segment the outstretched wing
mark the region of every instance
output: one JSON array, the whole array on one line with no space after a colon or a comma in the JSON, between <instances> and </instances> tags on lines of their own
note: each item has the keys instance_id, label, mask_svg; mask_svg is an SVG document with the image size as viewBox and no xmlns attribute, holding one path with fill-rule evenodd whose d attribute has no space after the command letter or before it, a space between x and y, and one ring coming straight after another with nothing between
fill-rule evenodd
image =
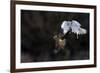
<instances>
[{"instance_id":1,"label":"outstretched wing","mask_svg":"<svg viewBox=\"0 0 100 73\"><path fill-rule=\"evenodd\" d=\"M74 20L72 20L72 23L71 28L73 33L80 34L86 34L86 30L80 27L82 25L80 23Z\"/></svg>"},{"instance_id":2,"label":"outstretched wing","mask_svg":"<svg viewBox=\"0 0 100 73\"><path fill-rule=\"evenodd\" d=\"M61 29L63 30L63 34L65 34L70 30L71 22L69 21L63 21L61 25Z\"/></svg>"},{"instance_id":3,"label":"outstretched wing","mask_svg":"<svg viewBox=\"0 0 100 73\"><path fill-rule=\"evenodd\" d=\"M87 33L86 29L81 28L81 24L77 21L75 20L71 20L73 21L63 21L61 25L61 29L63 29L63 34L65 34L69 31L70 31L71 28L71 32L75 33L76 35L77 33L77 37L78 39L78 35L82 34L86 34Z\"/></svg>"},{"instance_id":4,"label":"outstretched wing","mask_svg":"<svg viewBox=\"0 0 100 73\"><path fill-rule=\"evenodd\" d=\"M72 23L71 28L73 33L77 34L77 39L78 37L78 35L82 34L86 34L86 29L84 29L80 27L82 25L80 23L74 20L72 20Z\"/></svg>"},{"instance_id":5,"label":"outstretched wing","mask_svg":"<svg viewBox=\"0 0 100 73\"><path fill-rule=\"evenodd\" d=\"M74 20L72 20L72 23L71 28L73 33L79 34L80 33L79 28L80 30L80 23Z\"/></svg>"}]
</instances>

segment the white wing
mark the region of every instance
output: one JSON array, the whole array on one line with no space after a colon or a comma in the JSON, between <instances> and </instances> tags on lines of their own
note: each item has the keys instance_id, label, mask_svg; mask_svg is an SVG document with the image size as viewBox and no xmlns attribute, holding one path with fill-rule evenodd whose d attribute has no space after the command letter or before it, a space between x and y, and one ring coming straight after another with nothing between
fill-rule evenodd
<instances>
[{"instance_id":1,"label":"white wing","mask_svg":"<svg viewBox=\"0 0 100 73\"><path fill-rule=\"evenodd\" d=\"M77 21L75 20L71 20L73 21L63 21L61 25L61 29L63 29L63 34L65 34L71 29L73 33L77 34L77 39L78 37L78 35L82 34L86 34L87 31L85 29L81 28L81 24Z\"/></svg>"},{"instance_id":2,"label":"white wing","mask_svg":"<svg viewBox=\"0 0 100 73\"><path fill-rule=\"evenodd\" d=\"M69 31L71 26L71 22L69 21L63 21L61 25L61 29L63 29L63 34L65 34Z\"/></svg>"},{"instance_id":3,"label":"white wing","mask_svg":"<svg viewBox=\"0 0 100 73\"><path fill-rule=\"evenodd\" d=\"M86 34L86 30L80 27L82 25L80 23L74 20L72 20L72 24L71 28L73 33L77 34L77 39L78 37L78 35L82 34Z\"/></svg>"},{"instance_id":4,"label":"white wing","mask_svg":"<svg viewBox=\"0 0 100 73\"><path fill-rule=\"evenodd\" d=\"M80 33L78 34L86 34L87 32L85 29L81 28L80 29Z\"/></svg>"},{"instance_id":5,"label":"white wing","mask_svg":"<svg viewBox=\"0 0 100 73\"><path fill-rule=\"evenodd\" d=\"M80 23L74 20L72 20L72 25L71 26L72 32L77 34L81 31L79 31L80 27Z\"/></svg>"}]
</instances>

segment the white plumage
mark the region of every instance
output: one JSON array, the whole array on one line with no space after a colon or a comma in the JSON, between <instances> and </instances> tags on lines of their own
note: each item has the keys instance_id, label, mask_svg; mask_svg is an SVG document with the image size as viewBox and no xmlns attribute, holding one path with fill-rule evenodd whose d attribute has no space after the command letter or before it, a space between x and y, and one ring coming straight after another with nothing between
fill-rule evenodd
<instances>
[{"instance_id":1,"label":"white plumage","mask_svg":"<svg viewBox=\"0 0 100 73\"><path fill-rule=\"evenodd\" d=\"M75 20L71 20L73 21L63 21L61 25L61 29L63 29L63 34L65 34L69 31L70 31L71 28L71 32L75 33L76 35L77 33L77 37L78 39L78 35L82 34L86 34L86 29L81 28L81 24L77 21Z\"/></svg>"},{"instance_id":2,"label":"white plumage","mask_svg":"<svg viewBox=\"0 0 100 73\"><path fill-rule=\"evenodd\" d=\"M65 34L69 31L71 26L71 22L69 21L63 21L61 27L63 30L63 34Z\"/></svg>"}]
</instances>

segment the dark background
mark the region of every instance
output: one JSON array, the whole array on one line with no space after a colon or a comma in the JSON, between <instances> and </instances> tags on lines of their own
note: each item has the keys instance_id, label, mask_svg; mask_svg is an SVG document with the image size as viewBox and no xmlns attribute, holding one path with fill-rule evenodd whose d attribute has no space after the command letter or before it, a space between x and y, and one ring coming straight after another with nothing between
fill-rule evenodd
<instances>
[{"instance_id":1,"label":"dark background","mask_svg":"<svg viewBox=\"0 0 100 73\"><path fill-rule=\"evenodd\" d=\"M89 59L89 13L80 13L64 12L59 12L43 11L39 11L25 10L21 10L21 62L38 62L53 61L76 60L84 60ZM82 27L87 30L87 34L78 36L80 37L77 40L76 34L72 33L69 34L65 36L66 41L66 45L65 49L61 50L57 53L54 53L55 45L55 40L53 38L54 35L60 33L61 31L61 27L60 29L61 23L65 20L76 20L81 23L81 27Z\"/></svg>"}]
</instances>

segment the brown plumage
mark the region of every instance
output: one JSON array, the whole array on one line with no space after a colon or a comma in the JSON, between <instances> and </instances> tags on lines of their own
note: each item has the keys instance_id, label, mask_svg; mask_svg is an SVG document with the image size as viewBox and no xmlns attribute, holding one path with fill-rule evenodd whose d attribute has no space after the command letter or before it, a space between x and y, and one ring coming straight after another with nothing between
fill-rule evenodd
<instances>
[{"instance_id":1,"label":"brown plumage","mask_svg":"<svg viewBox=\"0 0 100 73\"><path fill-rule=\"evenodd\" d=\"M64 49L66 43L65 42L66 40L61 38L64 36L60 34L58 35L56 35L53 37L55 41L55 44L56 48L60 49Z\"/></svg>"}]
</instances>

